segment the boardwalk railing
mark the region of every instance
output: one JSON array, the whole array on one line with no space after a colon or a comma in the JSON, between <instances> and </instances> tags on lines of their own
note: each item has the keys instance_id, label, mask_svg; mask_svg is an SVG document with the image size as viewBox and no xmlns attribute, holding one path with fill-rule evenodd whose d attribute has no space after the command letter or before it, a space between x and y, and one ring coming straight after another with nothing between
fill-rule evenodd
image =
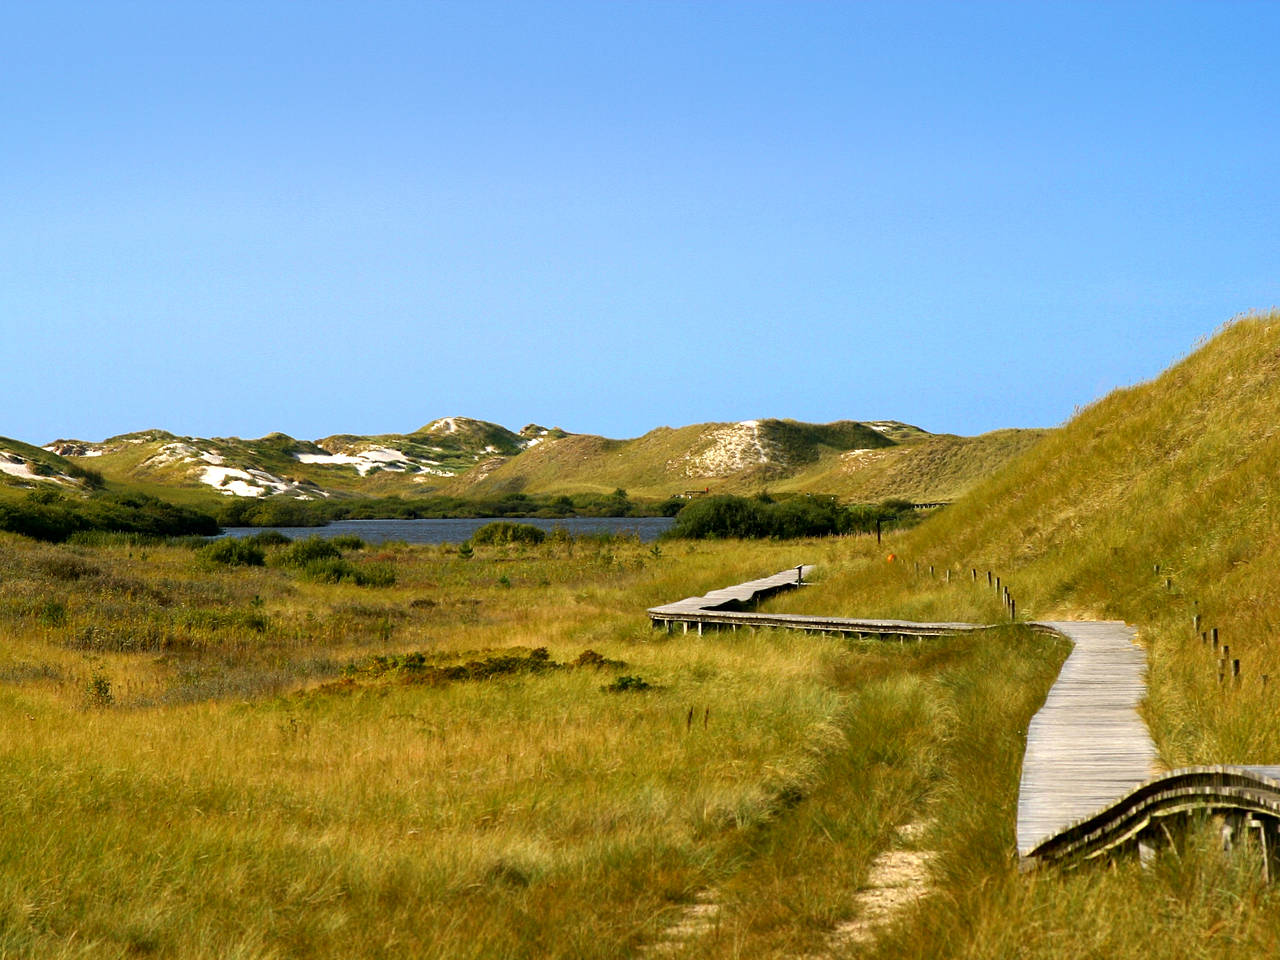
<instances>
[{"instance_id":1,"label":"boardwalk railing","mask_svg":"<svg viewBox=\"0 0 1280 960\"><path fill-rule=\"evenodd\" d=\"M1252 838L1263 852L1269 874L1280 867L1280 766L1199 766L1157 775L1157 752L1137 708L1145 695L1145 654L1135 641L1135 630L1118 621L1028 622L1030 628L1067 637L1074 646L1043 705L1029 725L1021 777L1017 818L1017 848L1021 867L1094 858L1116 851L1153 847L1166 836L1169 819L1198 811L1222 816L1225 845ZM990 628L969 623L923 623L748 612L744 609L773 594L800 586L814 567L803 565L768 577L647 610L653 625L671 631L676 623L703 634L704 628L773 627L880 639L937 636Z\"/></svg>"}]
</instances>

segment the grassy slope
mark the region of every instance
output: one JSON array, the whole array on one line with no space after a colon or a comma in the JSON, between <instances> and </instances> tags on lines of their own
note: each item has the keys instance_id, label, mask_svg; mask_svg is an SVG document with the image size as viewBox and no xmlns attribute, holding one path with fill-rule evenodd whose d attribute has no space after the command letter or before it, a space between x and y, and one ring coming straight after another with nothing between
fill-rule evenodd
<instances>
[{"instance_id":1,"label":"grassy slope","mask_svg":"<svg viewBox=\"0 0 1280 960\"><path fill-rule=\"evenodd\" d=\"M634 440L620 441L585 435L572 435L536 446L482 476L460 477L446 488L461 494L610 492L621 486L633 496L661 498L693 489L748 494L765 488L778 492L832 493L858 502L874 502L895 497L925 501L953 499L1023 450L1045 433L1038 430L1004 430L976 437L955 437L902 430L900 445L858 423L815 425L783 421L764 421L766 442L791 465L749 468L724 477L690 476L684 466L706 449L708 432L728 425L702 424L675 429L662 427ZM857 449L869 451L849 458L848 451Z\"/></svg>"},{"instance_id":2,"label":"grassy slope","mask_svg":"<svg viewBox=\"0 0 1280 960\"><path fill-rule=\"evenodd\" d=\"M1273 708L1275 683L1280 681L1280 618L1273 598L1280 594L1280 497L1275 490L1280 457L1280 313L1230 323L1214 338L1154 381L1115 392L1086 409L950 508L923 524L902 547L902 555L957 572L958 580L905 594L910 577L902 563L849 570L829 587L832 603L850 610L880 605L893 595L900 612L951 611L958 615L995 615L989 597L975 599L969 568L992 569L1012 588L1022 615L1043 618L1072 615L1121 618L1137 624L1151 655L1149 715L1165 762L1280 762L1280 717ZM1197 612L1242 661L1242 683L1219 685L1216 655L1191 629Z\"/></svg>"},{"instance_id":3,"label":"grassy slope","mask_svg":"<svg viewBox=\"0 0 1280 960\"><path fill-rule=\"evenodd\" d=\"M58 475L65 476L72 463L59 455L8 437L0 437L0 451L17 455L30 462L43 464ZM63 483L53 484L46 481L33 480L0 473L0 499L9 500L23 497L28 491L48 486L64 493L71 493L85 488L81 482L70 485Z\"/></svg>"},{"instance_id":4,"label":"grassy slope","mask_svg":"<svg viewBox=\"0 0 1280 960\"><path fill-rule=\"evenodd\" d=\"M817 464L793 477L770 484L770 489L780 492L828 492L859 502L878 502L893 498L925 502L950 501L956 499L1042 438L1049 431L1033 429L1007 429L972 437L934 435L906 444L849 455L827 455Z\"/></svg>"}]
</instances>

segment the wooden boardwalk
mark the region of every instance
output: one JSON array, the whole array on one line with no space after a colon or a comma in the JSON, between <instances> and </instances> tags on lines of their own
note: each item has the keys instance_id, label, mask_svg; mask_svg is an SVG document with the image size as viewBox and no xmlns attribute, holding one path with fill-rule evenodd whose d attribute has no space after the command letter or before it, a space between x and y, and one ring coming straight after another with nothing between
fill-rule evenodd
<instances>
[{"instance_id":1,"label":"wooden boardwalk","mask_svg":"<svg viewBox=\"0 0 1280 960\"><path fill-rule=\"evenodd\" d=\"M1271 872L1280 871L1280 766L1225 766L1188 768L1160 774L1156 749L1138 709L1145 695L1146 654L1135 642L1135 630L1120 621L1027 622L1027 626L1067 637L1074 646L1043 705L1029 724L1021 777L1016 828L1016 848L1023 867L1098 856L1155 840L1170 817L1184 817L1191 811L1209 811L1223 816L1225 842L1255 836ZM767 596L799 586L813 568L804 565L768 577L650 609L647 613L655 626L697 628L777 627L884 639L931 636L986 629L983 625L835 618L790 614L761 614L745 610Z\"/></svg>"},{"instance_id":2,"label":"wooden boardwalk","mask_svg":"<svg viewBox=\"0 0 1280 960\"><path fill-rule=\"evenodd\" d=\"M1096 812L1152 778L1157 772L1157 751L1137 708L1145 695L1145 653L1134 642L1135 631L1121 622L1051 622L1038 624L1070 638L1074 647L1038 714L1030 722L1022 768L1016 831L1018 853L1023 859L1047 839Z\"/></svg>"},{"instance_id":3,"label":"wooden boardwalk","mask_svg":"<svg viewBox=\"0 0 1280 960\"><path fill-rule=\"evenodd\" d=\"M654 626L662 626L669 631L679 623L687 633L694 626L700 635L707 626L736 628L740 626L781 628L861 637L894 638L933 636L983 629L977 625L965 623L917 623L908 621L840 618L793 614L774 614L747 612L748 608L777 593L804 585L802 580L815 569L813 565L800 565L773 575L649 609L647 613Z\"/></svg>"}]
</instances>

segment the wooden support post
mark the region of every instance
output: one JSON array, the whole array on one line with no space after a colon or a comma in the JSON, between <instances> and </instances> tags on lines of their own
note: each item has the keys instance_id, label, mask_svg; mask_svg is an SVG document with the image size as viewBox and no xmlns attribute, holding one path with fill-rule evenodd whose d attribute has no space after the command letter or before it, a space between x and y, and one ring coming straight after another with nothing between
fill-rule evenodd
<instances>
[{"instance_id":1,"label":"wooden support post","mask_svg":"<svg viewBox=\"0 0 1280 960\"><path fill-rule=\"evenodd\" d=\"M1218 663L1218 679L1220 684L1223 683L1225 676L1226 662L1224 658L1219 658Z\"/></svg>"},{"instance_id":2,"label":"wooden support post","mask_svg":"<svg viewBox=\"0 0 1280 960\"><path fill-rule=\"evenodd\" d=\"M1263 689L1265 690L1267 686L1269 679L1269 674L1261 674L1261 684Z\"/></svg>"},{"instance_id":3,"label":"wooden support post","mask_svg":"<svg viewBox=\"0 0 1280 960\"><path fill-rule=\"evenodd\" d=\"M797 569L797 585L803 585L803 565L798 565L796 569Z\"/></svg>"},{"instance_id":4,"label":"wooden support post","mask_svg":"<svg viewBox=\"0 0 1280 960\"><path fill-rule=\"evenodd\" d=\"M1193 616L1193 632L1200 633L1200 628L1201 618L1198 613Z\"/></svg>"},{"instance_id":5,"label":"wooden support post","mask_svg":"<svg viewBox=\"0 0 1280 960\"><path fill-rule=\"evenodd\" d=\"M1166 590L1171 590L1172 586L1172 582L1171 578L1166 578L1165 582L1165 586Z\"/></svg>"},{"instance_id":6,"label":"wooden support post","mask_svg":"<svg viewBox=\"0 0 1280 960\"><path fill-rule=\"evenodd\" d=\"M1160 571L1160 564L1156 562L1153 566L1153 570L1157 575Z\"/></svg>"},{"instance_id":7,"label":"wooden support post","mask_svg":"<svg viewBox=\"0 0 1280 960\"><path fill-rule=\"evenodd\" d=\"M929 574L932 579L935 575L934 566L935 565L931 564L929 566Z\"/></svg>"},{"instance_id":8,"label":"wooden support post","mask_svg":"<svg viewBox=\"0 0 1280 960\"><path fill-rule=\"evenodd\" d=\"M877 517L876 522L876 529L877 545L881 545L881 518Z\"/></svg>"},{"instance_id":9,"label":"wooden support post","mask_svg":"<svg viewBox=\"0 0 1280 960\"><path fill-rule=\"evenodd\" d=\"M1216 651L1219 645L1219 632L1217 627L1211 628L1211 633L1213 648Z\"/></svg>"},{"instance_id":10,"label":"wooden support post","mask_svg":"<svg viewBox=\"0 0 1280 960\"><path fill-rule=\"evenodd\" d=\"M951 569L948 567L945 573L945 582L949 584L951 580Z\"/></svg>"},{"instance_id":11,"label":"wooden support post","mask_svg":"<svg viewBox=\"0 0 1280 960\"><path fill-rule=\"evenodd\" d=\"M1011 597L1009 606L1010 614L1011 621L1016 619L1016 603Z\"/></svg>"},{"instance_id":12,"label":"wooden support post","mask_svg":"<svg viewBox=\"0 0 1280 960\"><path fill-rule=\"evenodd\" d=\"M1201 634L1202 644L1207 646L1208 642L1208 634L1206 631L1202 631Z\"/></svg>"},{"instance_id":13,"label":"wooden support post","mask_svg":"<svg viewBox=\"0 0 1280 960\"><path fill-rule=\"evenodd\" d=\"M998 575L995 579L995 588L997 592L1001 592L1001 580Z\"/></svg>"},{"instance_id":14,"label":"wooden support post","mask_svg":"<svg viewBox=\"0 0 1280 960\"><path fill-rule=\"evenodd\" d=\"M703 636L703 623L700 619L698 622L698 627L697 632L699 636Z\"/></svg>"},{"instance_id":15,"label":"wooden support post","mask_svg":"<svg viewBox=\"0 0 1280 960\"><path fill-rule=\"evenodd\" d=\"M1232 660L1232 674L1234 682L1238 685L1240 676L1240 660L1237 658Z\"/></svg>"},{"instance_id":16,"label":"wooden support post","mask_svg":"<svg viewBox=\"0 0 1280 960\"><path fill-rule=\"evenodd\" d=\"M977 572L976 568L971 568L972 579L975 583L977 580Z\"/></svg>"},{"instance_id":17,"label":"wooden support post","mask_svg":"<svg viewBox=\"0 0 1280 960\"><path fill-rule=\"evenodd\" d=\"M1224 644L1222 647L1222 656L1224 660L1230 658L1230 649L1229 645Z\"/></svg>"},{"instance_id":18,"label":"wooden support post","mask_svg":"<svg viewBox=\"0 0 1280 960\"><path fill-rule=\"evenodd\" d=\"M987 573L988 586L992 586L992 572L988 570Z\"/></svg>"}]
</instances>

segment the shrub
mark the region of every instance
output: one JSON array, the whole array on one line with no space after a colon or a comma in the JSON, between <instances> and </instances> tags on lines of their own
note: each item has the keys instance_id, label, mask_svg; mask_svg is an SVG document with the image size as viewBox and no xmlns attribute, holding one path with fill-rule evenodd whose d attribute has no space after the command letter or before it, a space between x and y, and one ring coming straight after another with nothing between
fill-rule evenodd
<instances>
[{"instance_id":1,"label":"shrub","mask_svg":"<svg viewBox=\"0 0 1280 960\"><path fill-rule=\"evenodd\" d=\"M301 565L300 575L302 579L314 582L335 584L347 580L355 580L356 569L352 563L337 557L322 557L308 561Z\"/></svg>"},{"instance_id":2,"label":"shrub","mask_svg":"<svg viewBox=\"0 0 1280 960\"><path fill-rule=\"evenodd\" d=\"M199 553L202 558L210 562L233 566L263 566L265 562L265 555L261 546L243 539L232 537L227 537L212 542L200 549Z\"/></svg>"},{"instance_id":3,"label":"shrub","mask_svg":"<svg viewBox=\"0 0 1280 960\"><path fill-rule=\"evenodd\" d=\"M638 692L651 689L651 685L640 676L624 675L616 678L610 683L601 687L601 691L614 693L627 692Z\"/></svg>"},{"instance_id":4,"label":"shrub","mask_svg":"<svg viewBox=\"0 0 1280 960\"><path fill-rule=\"evenodd\" d=\"M362 586L379 587L389 587L395 585L398 578L392 564L382 563L370 564L357 569L357 584Z\"/></svg>"},{"instance_id":5,"label":"shrub","mask_svg":"<svg viewBox=\"0 0 1280 960\"><path fill-rule=\"evenodd\" d=\"M472 540L477 543L498 544L520 543L525 544L540 544L545 540L546 534L543 530L530 524L523 524L504 521L498 521L483 525L472 535Z\"/></svg>"},{"instance_id":6,"label":"shrub","mask_svg":"<svg viewBox=\"0 0 1280 960\"><path fill-rule=\"evenodd\" d=\"M777 501L766 495L746 498L729 495L720 495L691 502L680 511L669 536L689 538L756 538L769 537L783 539L874 531L878 522L893 521L900 526L912 520L912 504L908 501L888 501L878 506L844 506L833 496L808 495Z\"/></svg>"},{"instance_id":7,"label":"shrub","mask_svg":"<svg viewBox=\"0 0 1280 960\"><path fill-rule=\"evenodd\" d=\"M393 586L396 582L395 570L388 564L371 564L364 566L357 566L339 557L328 557L313 560L305 564L299 573L302 578L313 582L335 584L345 582L351 582L358 586L379 587Z\"/></svg>"},{"instance_id":8,"label":"shrub","mask_svg":"<svg viewBox=\"0 0 1280 960\"><path fill-rule=\"evenodd\" d=\"M316 561L325 560L342 559L341 551L329 540L313 536L293 543L276 555L275 562L283 566L305 567Z\"/></svg>"},{"instance_id":9,"label":"shrub","mask_svg":"<svg viewBox=\"0 0 1280 960\"><path fill-rule=\"evenodd\" d=\"M243 539L262 548L282 546L289 544L293 542L291 538L275 530L266 530Z\"/></svg>"},{"instance_id":10,"label":"shrub","mask_svg":"<svg viewBox=\"0 0 1280 960\"><path fill-rule=\"evenodd\" d=\"M760 502L730 495L717 495L690 502L679 512L672 530L672 536L697 539L710 538L745 538L764 537L770 535L770 525L766 517L766 507Z\"/></svg>"},{"instance_id":11,"label":"shrub","mask_svg":"<svg viewBox=\"0 0 1280 960\"><path fill-rule=\"evenodd\" d=\"M345 534L329 538L329 542L340 550L363 550L367 545L363 539L353 534Z\"/></svg>"}]
</instances>

